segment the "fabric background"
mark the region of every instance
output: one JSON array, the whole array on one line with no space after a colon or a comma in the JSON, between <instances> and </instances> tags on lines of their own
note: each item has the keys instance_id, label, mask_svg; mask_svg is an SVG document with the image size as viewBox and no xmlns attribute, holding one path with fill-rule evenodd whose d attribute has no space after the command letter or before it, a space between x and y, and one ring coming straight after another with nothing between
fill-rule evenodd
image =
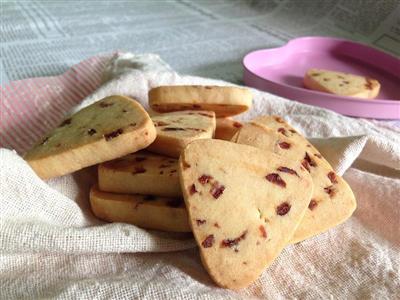
<instances>
[{"instance_id":1,"label":"fabric background","mask_svg":"<svg viewBox=\"0 0 400 300\"><path fill-rule=\"evenodd\" d=\"M278 258L252 286L238 292L217 288L202 267L194 241L189 234L171 234L145 230L126 224L104 224L92 215L88 206L88 192L91 184L96 181L95 167L91 167L72 174L44 182L38 178L20 156L41 135L59 122L66 113L77 110L108 95L123 94L135 98L147 108L147 92L152 87L168 84L209 84L226 85L226 82L177 74L155 55L115 54L111 60L107 57L98 57L79 64L62 76L20 81L1 89L2 103L0 166L0 295L2 299L25 298L44 298L119 299L123 298L192 299L262 298L271 299L300 298L395 299L400 297L400 179L400 129L380 122L344 117L333 112L287 100L264 92L254 90L253 109L237 118L244 121L261 114L277 114L282 116L314 143L332 164L337 172L344 175L356 195L358 207L352 218L343 224L307 241L286 247ZM25 108L19 114L13 113L14 99ZM65 91L76 91L75 86L81 86L80 95L66 96ZM53 103L59 104L55 109L49 109ZM33 99L32 92L39 93ZM100 82L105 83L96 89Z\"/></svg>"}]
</instances>

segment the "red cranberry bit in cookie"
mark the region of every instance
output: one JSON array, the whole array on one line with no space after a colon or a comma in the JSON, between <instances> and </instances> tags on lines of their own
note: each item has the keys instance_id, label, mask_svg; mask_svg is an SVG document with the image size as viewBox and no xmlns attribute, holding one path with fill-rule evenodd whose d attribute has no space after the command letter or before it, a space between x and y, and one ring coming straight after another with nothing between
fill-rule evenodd
<instances>
[{"instance_id":1,"label":"red cranberry bit in cookie","mask_svg":"<svg viewBox=\"0 0 400 300\"><path fill-rule=\"evenodd\" d=\"M106 140L107 141L108 141L118 136L123 133L123 131L120 127L120 129L118 129L110 133L104 135L104 136Z\"/></svg>"},{"instance_id":2,"label":"red cranberry bit in cookie","mask_svg":"<svg viewBox=\"0 0 400 300\"><path fill-rule=\"evenodd\" d=\"M233 123L233 126L237 128L241 128L243 125L240 123L236 121Z\"/></svg>"},{"instance_id":3,"label":"red cranberry bit in cookie","mask_svg":"<svg viewBox=\"0 0 400 300\"><path fill-rule=\"evenodd\" d=\"M330 180L332 184L338 183L335 172L332 171L328 173L327 176Z\"/></svg>"},{"instance_id":4,"label":"red cranberry bit in cookie","mask_svg":"<svg viewBox=\"0 0 400 300\"><path fill-rule=\"evenodd\" d=\"M207 183L212 179L213 179L213 177L208 175L202 175L202 176L198 178L198 180L202 185L203 183L203 185Z\"/></svg>"},{"instance_id":5,"label":"red cranberry bit in cookie","mask_svg":"<svg viewBox=\"0 0 400 300\"><path fill-rule=\"evenodd\" d=\"M291 129L289 131L294 134L297 133L295 130Z\"/></svg>"},{"instance_id":6,"label":"red cranberry bit in cookie","mask_svg":"<svg viewBox=\"0 0 400 300\"><path fill-rule=\"evenodd\" d=\"M195 184L193 184L190 186L189 193L191 195L192 195L196 193L197 193L196 187Z\"/></svg>"},{"instance_id":7,"label":"red cranberry bit in cookie","mask_svg":"<svg viewBox=\"0 0 400 300\"><path fill-rule=\"evenodd\" d=\"M264 177L268 180L268 181L284 188L286 187L286 185L285 181L281 178L279 174L275 173L271 173Z\"/></svg>"},{"instance_id":8,"label":"red cranberry bit in cookie","mask_svg":"<svg viewBox=\"0 0 400 300\"><path fill-rule=\"evenodd\" d=\"M311 200L308 207L310 210L314 210L318 204L316 200L315 199L311 199Z\"/></svg>"},{"instance_id":9,"label":"red cranberry bit in cookie","mask_svg":"<svg viewBox=\"0 0 400 300\"><path fill-rule=\"evenodd\" d=\"M291 146L289 143L285 142L280 142L278 145L281 147L279 148L285 149L289 149Z\"/></svg>"},{"instance_id":10,"label":"red cranberry bit in cookie","mask_svg":"<svg viewBox=\"0 0 400 300\"><path fill-rule=\"evenodd\" d=\"M201 243L204 248L208 248L212 247L215 240L214 239L214 235L210 234L212 235L209 235L204 239L202 243Z\"/></svg>"},{"instance_id":11,"label":"red cranberry bit in cookie","mask_svg":"<svg viewBox=\"0 0 400 300\"><path fill-rule=\"evenodd\" d=\"M247 230L245 230L239 237L232 239L224 239L221 243L221 247L227 247L232 248L234 246L238 245L238 244L240 241L245 239L247 232Z\"/></svg>"},{"instance_id":12,"label":"red cranberry bit in cookie","mask_svg":"<svg viewBox=\"0 0 400 300\"><path fill-rule=\"evenodd\" d=\"M275 117L275 121L279 123L284 123L284 120L283 119L279 117Z\"/></svg>"},{"instance_id":13,"label":"red cranberry bit in cookie","mask_svg":"<svg viewBox=\"0 0 400 300\"><path fill-rule=\"evenodd\" d=\"M285 215L290 211L291 205L289 203L285 202L281 203L276 209L276 213L281 216Z\"/></svg>"},{"instance_id":14,"label":"red cranberry bit in cookie","mask_svg":"<svg viewBox=\"0 0 400 300\"><path fill-rule=\"evenodd\" d=\"M325 187L324 190L330 197L331 198L335 196L336 192L336 191L333 187L333 185L327 187Z\"/></svg>"},{"instance_id":15,"label":"red cranberry bit in cookie","mask_svg":"<svg viewBox=\"0 0 400 300\"><path fill-rule=\"evenodd\" d=\"M182 163L183 169L185 170L191 167L191 165L187 163L187 162L183 160Z\"/></svg>"},{"instance_id":16,"label":"red cranberry bit in cookie","mask_svg":"<svg viewBox=\"0 0 400 300\"><path fill-rule=\"evenodd\" d=\"M113 103L101 102L99 105L101 105L99 106L103 108L111 106L115 103Z\"/></svg>"},{"instance_id":17,"label":"red cranberry bit in cookie","mask_svg":"<svg viewBox=\"0 0 400 300\"><path fill-rule=\"evenodd\" d=\"M260 225L259 228L261 235L261 237L266 238L267 238L267 233L265 227L262 225Z\"/></svg>"},{"instance_id":18,"label":"red cranberry bit in cookie","mask_svg":"<svg viewBox=\"0 0 400 300\"><path fill-rule=\"evenodd\" d=\"M88 130L88 134L91 136L95 134L96 133L98 132L94 129L92 128Z\"/></svg>"},{"instance_id":19,"label":"red cranberry bit in cookie","mask_svg":"<svg viewBox=\"0 0 400 300\"><path fill-rule=\"evenodd\" d=\"M366 78L366 81L365 88L371 90L373 89L373 83L372 79L368 78Z\"/></svg>"},{"instance_id":20,"label":"red cranberry bit in cookie","mask_svg":"<svg viewBox=\"0 0 400 300\"><path fill-rule=\"evenodd\" d=\"M306 151L305 156L302 162L303 167L307 169L308 172L310 172L310 166L315 167L316 165L315 161L311 159L307 152Z\"/></svg>"},{"instance_id":21,"label":"red cranberry bit in cookie","mask_svg":"<svg viewBox=\"0 0 400 300\"><path fill-rule=\"evenodd\" d=\"M191 106L195 109L200 109L201 107L202 106L198 104L194 104Z\"/></svg>"},{"instance_id":22,"label":"red cranberry bit in cookie","mask_svg":"<svg viewBox=\"0 0 400 300\"><path fill-rule=\"evenodd\" d=\"M71 118L69 118L65 120L59 125L59 127L63 127L63 126L71 124Z\"/></svg>"},{"instance_id":23,"label":"red cranberry bit in cookie","mask_svg":"<svg viewBox=\"0 0 400 300\"><path fill-rule=\"evenodd\" d=\"M133 175L138 174L145 173L146 171L146 169L141 166L137 166L133 169L135 170L132 172Z\"/></svg>"},{"instance_id":24,"label":"red cranberry bit in cookie","mask_svg":"<svg viewBox=\"0 0 400 300\"><path fill-rule=\"evenodd\" d=\"M206 223L206 220L196 219L196 223L198 227L199 226L202 225Z\"/></svg>"},{"instance_id":25,"label":"red cranberry bit in cookie","mask_svg":"<svg viewBox=\"0 0 400 300\"><path fill-rule=\"evenodd\" d=\"M185 131L185 130L184 128L172 127L167 127L160 130L165 131Z\"/></svg>"},{"instance_id":26,"label":"red cranberry bit in cookie","mask_svg":"<svg viewBox=\"0 0 400 300\"><path fill-rule=\"evenodd\" d=\"M218 199L223 193L225 189L225 187L224 186L219 184L218 182L214 182L210 191L211 195L216 199Z\"/></svg>"},{"instance_id":27,"label":"red cranberry bit in cookie","mask_svg":"<svg viewBox=\"0 0 400 300\"><path fill-rule=\"evenodd\" d=\"M285 128L281 128L283 127L279 128L278 129L277 131L282 134L286 136L286 132Z\"/></svg>"},{"instance_id":28,"label":"red cranberry bit in cookie","mask_svg":"<svg viewBox=\"0 0 400 300\"><path fill-rule=\"evenodd\" d=\"M219 225L216 221L214 224L214 227L219 228L221 227Z\"/></svg>"},{"instance_id":29,"label":"red cranberry bit in cookie","mask_svg":"<svg viewBox=\"0 0 400 300\"><path fill-rule=\"evenodd\" d=\"M297 172L295 170L285 167L282 166L277 168L278 171L294 175L298 176Z\"/></svg>"}]
</instances>

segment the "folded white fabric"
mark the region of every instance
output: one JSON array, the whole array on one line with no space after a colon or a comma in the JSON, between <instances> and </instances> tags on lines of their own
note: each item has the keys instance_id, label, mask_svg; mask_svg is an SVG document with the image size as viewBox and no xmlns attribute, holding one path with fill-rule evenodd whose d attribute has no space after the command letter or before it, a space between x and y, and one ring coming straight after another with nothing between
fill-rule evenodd
<instances>
[{"instance_id":1,"label":"folded white fabric","mask_svg":"<svg viewBox=\"0 0 400 300\"><path fill-rule=\"evenodd\" d=\"M400 166L400 132L395 128L384 128L365 120L347 118L326 110L305 105L254 90L253 109L239 118L244 121L261 114L279 114L307 136L317 138L312 141L332 164L337 172L344 175L356 195L358 207L353 217L345 223L319 236L286 248L274 264L264 272L261 278L249 288L239 292L228 291L215 287L202 266L191 235L163 233L145 230L126 224L106 224L93 217L88 207L88 193L90 185L96 180L94 168L90 168L46 182L41 181L23 160L13 151L0 148L0 298L49 298L116 299L129 298L188 299L265 298L272 299L295 298L368 298L391 299L400 298L400 196L399 170ZM107 69L112 71L104 76L110 80L80 104L75 111L110 94L122 94L131 96L147 107L147 92L152 87L171 84L209 84L226 85L226 82L188 76L181 76L170 70L154 56L125 55L115 56ZM364 171L351 167L356 159L362 159Z\"/></svg>"}]
</instances>

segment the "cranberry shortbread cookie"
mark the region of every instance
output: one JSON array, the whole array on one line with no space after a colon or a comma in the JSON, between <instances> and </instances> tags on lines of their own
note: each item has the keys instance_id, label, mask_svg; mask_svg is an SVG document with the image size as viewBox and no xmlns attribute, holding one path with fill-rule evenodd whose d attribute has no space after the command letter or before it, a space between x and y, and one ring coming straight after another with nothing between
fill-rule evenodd
<instances>
[{"instance_id":1,"label":"cranberry shortbread cookie","mask_svg":"<svg viewBox=\"0 0 400 300\"><path fill-rule=\"evenodd\" d=\"M149 91L149 104L152 109L159 112L167 112L192 109L190 110L201 110L214 111L217 117L223 117L236 115L248 110L251 106L252 100L252 93L247 89L229 86L205 86L189 85L187 86L162 86L154 88Z\"/></svg>"},{"instance_id":2,"label":"cranberry shortbread cookie","mask_svg":"<svg viewBox=\"0 0 400 300\"><path fill-rule=\"evenodd\" d=\"M179 112L174 112L155 115L151 117L157 130L157 138L148 148L149 151L177 158L179 158L181 151L189 143L194 140L199 139L212 138L214 134L216 124L215 117L215 113L211 111L177 111Z\"/></svg>"},{"instance_id":3,"label":"cranberry shortbread cookie","mask_svg":"<svg viewBox=\"0 0 400 300\"><path fill-rule=\"evenodd\" d=\"M304 86L310 89L325 92L342 96L348 96L369 99L373 99L379 94L380 88L380 84L377 80L370 78L341 72L317 69L310 69L306 74L304 78Z\"/></svg>"},{"instance_id":4,"label":"cranberry shortbread cookie","mask_svg":"<svg viewBox=\"0 0 400 300\"><path fill-rule=\"evenodd\" d=\"M148 114L138 102L123 96L115 95L103 99L83 109L64 120L61 124L47 135L29 151L25 154L24 158L41 178L46 179L70 173L92 165L117 158L144 148L153 142L156 136L156 130Z\"/></svg>"},{"instance_id":5,"label":"cranberry shortbread cookie","mask_svg":"<svg viewBox=\"0 0 400 300\"><path fill-rule=\"evenodd\" d=\"M203 264L215 282L222 287L236 289L246 287L259 277L263 270L276 258L292 236L302 218L310 200L313 186L309 173L297 163L283 157L250 146L237 144L226 141L212 139L208 140L197 140L189 144L182 153L179 163L180 180L192 230L199 248Z\"/></svg>"},{"instance_id":6,"label":"cranberry shortbread cookie","mask_svg":"<svg viewBox=\"0 0 400 300\"><path fill-rule=\"evenodd\" d=\"M313 194L303 219L294 234L290 242L295 243L323 232L347 220L352 214L356 207L356 201L352 191L348 184L340 176L336 174L331 166L322 156L315 147L310 144L307 140L292 127L281 118L277 116L264 116L255 119L243 126L233 139L237 143L249 145L271 151L294 161L308 171L312 177L314 188Z\"/></svg>"},{"instance_id":7,"label":"cranberry shortbread cookie","mask_svg":"<svg viewBox=\"0 0 400 300\"><path fill-rule=\"evenodd\" d=\"M181 232L191 232L188 220L187 212L182 198L166 198L149 195L136 195L118 194L99 191L97 187L93 186L90 192L90 204L94 215L103 220L109 222L121 222L133 224L137 226L149 229L155 229L164 231Z\"/></svg>"},{"instance_id":8,"label":"cranberry shortbread cookie","mask_svg":"<svg viewBox=\"0 0 400 300\"><path fill-rule=\"evenodd\" d=\"M216 127L214 139L218 139L230 141L237 131L242 127L242 123L238 121L232 120L234 119L227 117L229 118L217 118L216 121Z\"/></svg>"},{"instance_id":9,"label":"cranberry shortbread cookie","mask_svg":"<svg viewBox=\"0 0 400 300\"><path fill-rule=\"evenodd\" d=\"M99 190L104 191L118 193L123 193L142 194L146 195L151 194L166 197L181 197L182 195L179 181L178 170L178 159L167 157L147 152L141 151L115 160L103 163L98 166L98 176Z\"/></svg>"}]
</instances>

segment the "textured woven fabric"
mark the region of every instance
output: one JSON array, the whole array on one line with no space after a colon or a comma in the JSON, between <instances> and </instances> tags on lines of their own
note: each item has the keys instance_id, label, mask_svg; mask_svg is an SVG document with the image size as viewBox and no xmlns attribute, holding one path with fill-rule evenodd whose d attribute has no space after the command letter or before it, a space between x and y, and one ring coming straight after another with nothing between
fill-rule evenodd
<instances>
[{"instance_id":1,"label":"textured woven fabric","mask_svg":"<svg viewBox=\"0 0 400 300\"><path fill-rule=\"evenodd\" d=\"M0 149L0 299L27 298L131 299L136 298L159 299L195 299L260 298L274 299L299 298L395 299L400 297L400 196L399 170L400 166L400 134L398 129L365 120L348 118L326 110L305 105L254 90L253 109L237 119L246 120L261 114L279 114L306 136L316 138L312 141L349 183L357 198L358 208L350 220L318 236L297 244L286 247L278 258L253 285L239 292L229 291L216 287L202 266L196 246L190 235L163 233L145 230L126 224L106 224L93 217L88 206L88 193L90 185L96 181L95 168L88 168L75 173L45 182L39 179L15 150ZM130 66L147 66L138 71L123 64L123 72L112 69L113 75L105 74L103 78L111 79L84 100L74 111L112 93L130 95L147 107L147 92L151 87L169 84L228 84L222 81L179 75L167 69L149 67L152 61L143 62L133 55ZM113 61L118 70L118 55ZM65 105L65 114L72 106Z\"/></svg>"}]
</instances>

